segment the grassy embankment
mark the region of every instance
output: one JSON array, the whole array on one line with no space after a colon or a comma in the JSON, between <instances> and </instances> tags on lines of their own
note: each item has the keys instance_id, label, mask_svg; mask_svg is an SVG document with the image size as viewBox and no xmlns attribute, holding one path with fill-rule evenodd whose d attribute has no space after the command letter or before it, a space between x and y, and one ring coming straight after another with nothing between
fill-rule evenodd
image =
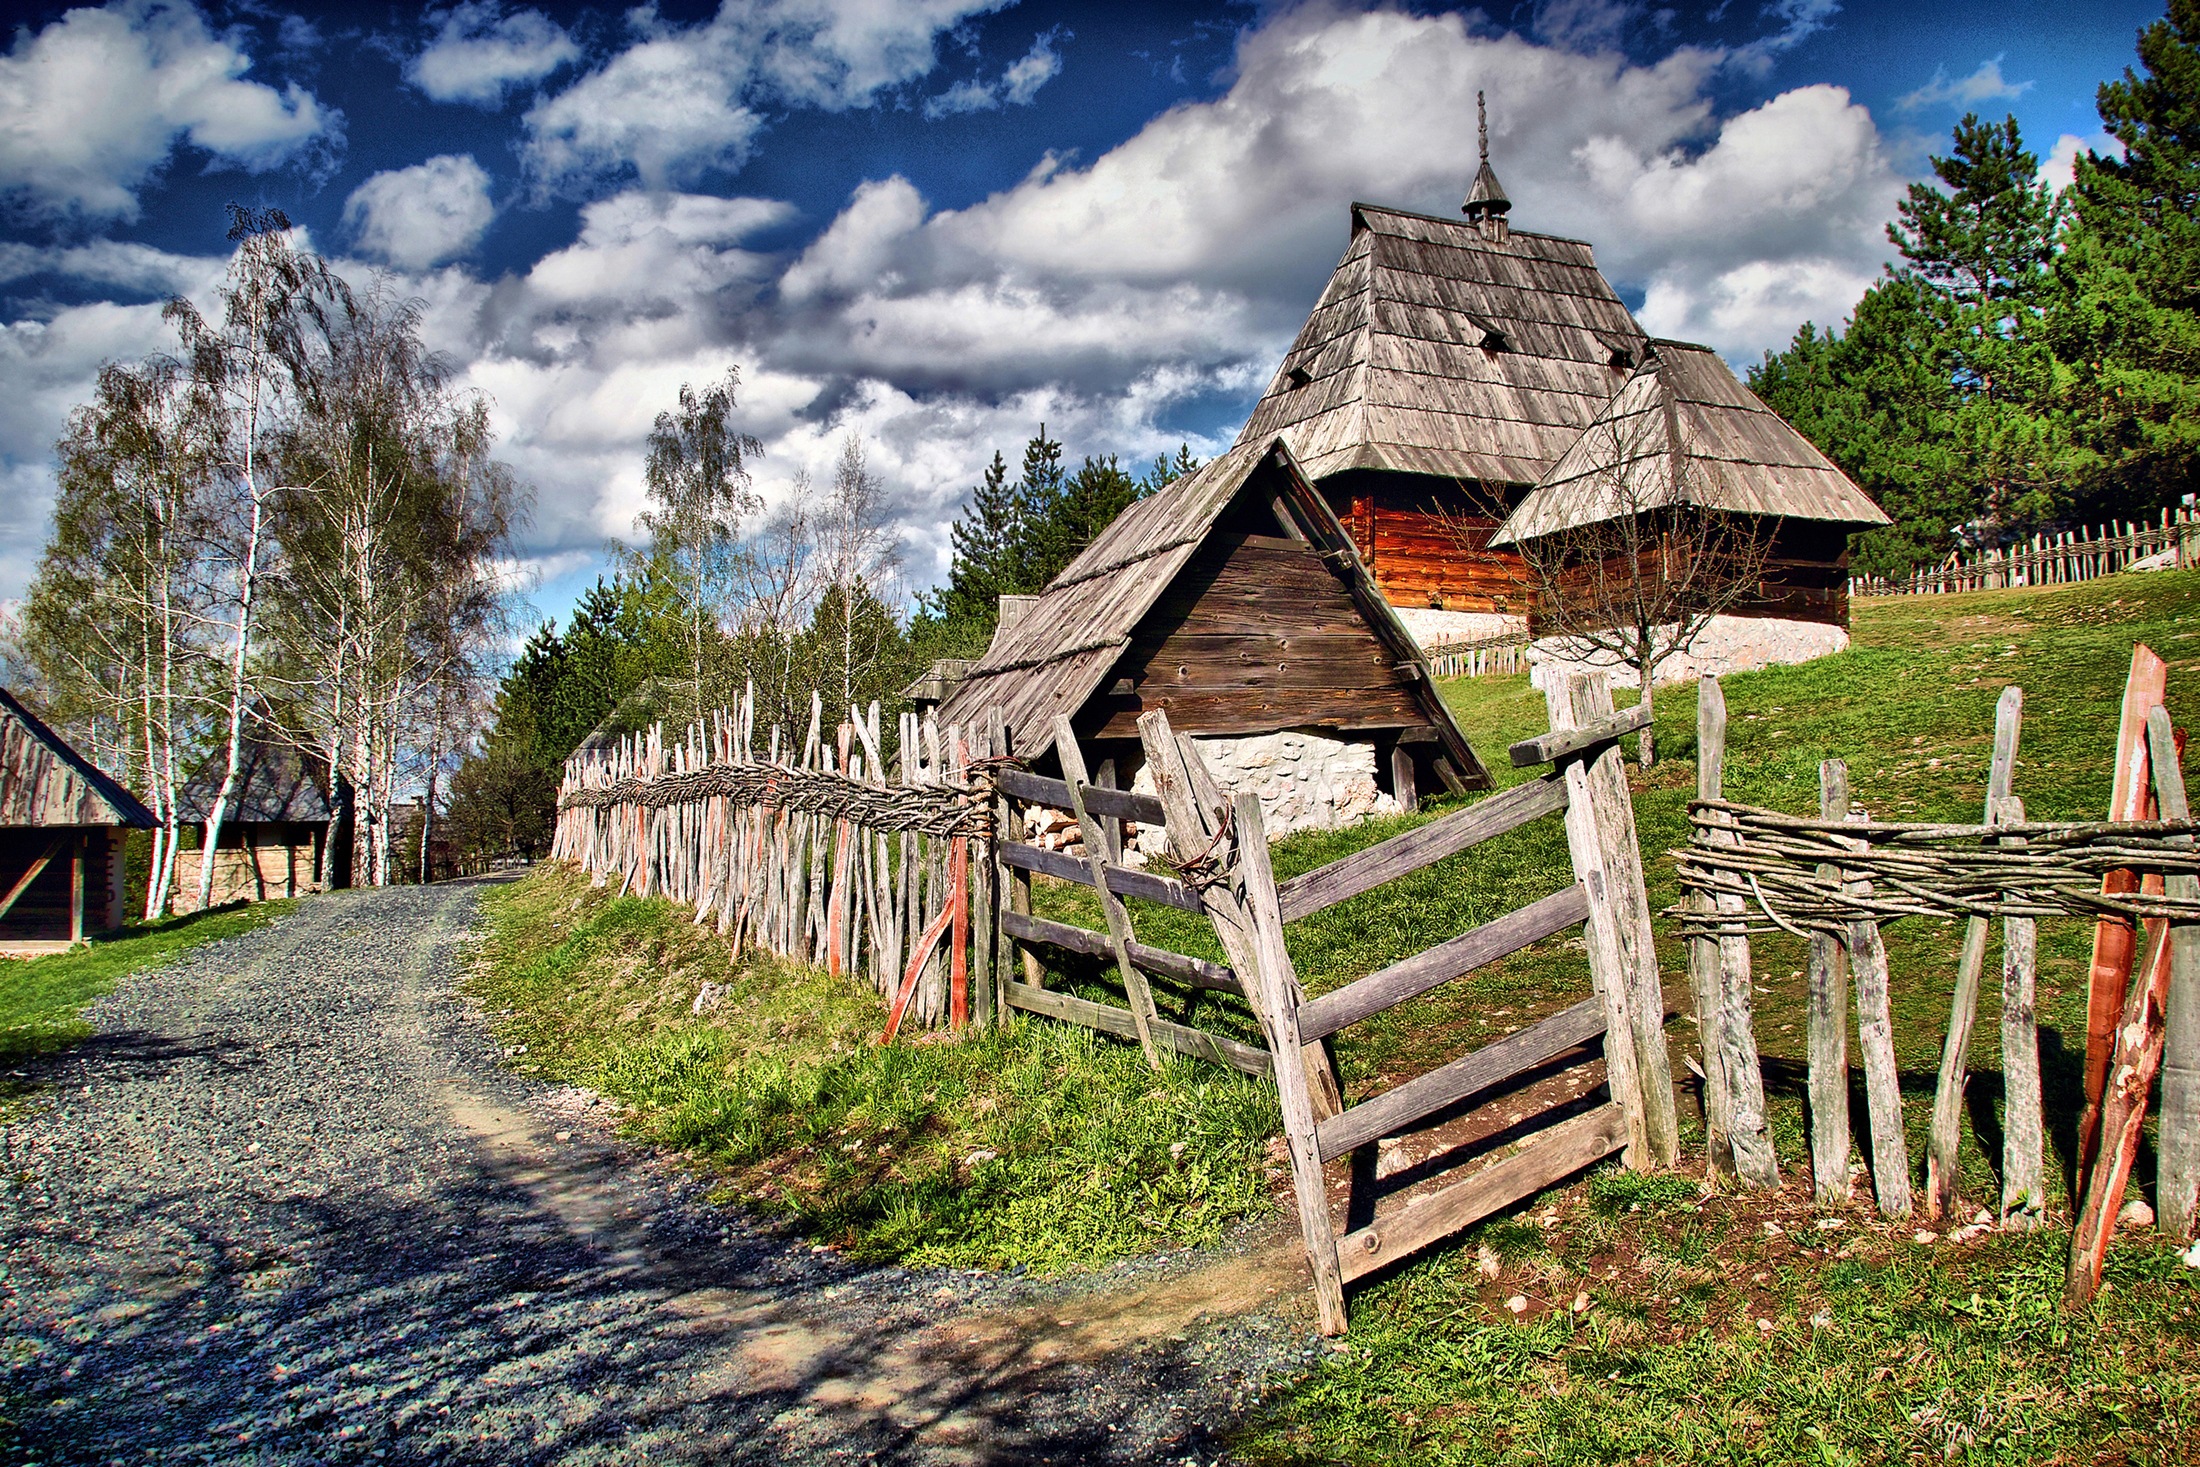
<instances>
[{"instance_id":1,"label":"grassy embankment","mask_svg":"<svg viewBox=\"0 0 2200 1467\"><path fill-rule=\"evenodd\" d=\"M1607 1174L1538 1206L1549 1227L1507 1220L1356 1298L1352 1348L1279 1395L1243 1449L1260 1460L1725 1457L1849 1461L1943 1452L2155 1455L2188 1440L2190 1285L2165 1249L2137 1246L2118 1253L2105 1306L2076 1320L2055 1312L2057 1235L1922 1247L1857 1212L1837 1232L1815 1228L1800 1188L1768 1203ZM497 930L481 989L530 1068L597 1086L633 1105L640 1132L721 1163L730 1189L867 1255L966 1264L1076 1265L1167 1242L1198 1242L1267 1203L1273 1102L1237 1076L1182 1062L1152 1077L1129 1048L1039 1022L969 1045L867 1046L881 1015L869 994L773 964L728 969L723 949L662 904L616 901L550 871L492 898ZM1729 679L1731 796L1794 811L1816 809L1818 760L1845 756L1859 802L1895 818L1976 818L1997 697L2014 680L2028 695L2016 789L2038 818L2094 816L2107 802L2109 746L2131 641L2145 639L2170 659L2172 714L2200 726L2200 576L2162 573L2057 590L1861 603L1854 650L1836 659ZM1322 991L1557 887L1568 878L1563 838L1552 820L1294 926L1293 951L1310 989ZM1579 950L1555 939L1348 1032L1338 1046L1349 1088L1371 1092L1585 994ZM1953 926L1909 921L1891 927L1896 1033L1917 1157L1960 934ZM1758 1020L1784 1166L1803 1178L1801 951L1781 937L1757 944ZM1663 849L1683 842L1693 777L1693 690L1660 694L1661 765L1635 778L1654 907L1677 897ZM2052 1112L2068 1117L2083 1006L2084 925L2043 923L2040 1004ZM1541 698L1519 678L1452 683L1446 693L1493 767L1507 742L1545 727ZM1965 1195L1995 1196L1996 1007L1990 983L1975 1047ZM1279 843L1275 865L1287 877L1389 833L1397 822ZM1219 956L1193 919L1140 907L1146 940ZM699 1020L687 1008L703 979L732 982L725 1007ZM1057 886L1041 906L1098 926L1094 904ZM1684 961L1672 943L1662 953L1673 998L1685 1001ZM1498 1263L1495 1279L1474 1268L1477 1248ZM2067 1166L2069 1125L2050 1138Z\"/></svg>"},{"instance_id":2,"label":"grassy embankment","mask_svg":"<svg viewBox=\"0 0 2200 1467\"><path fill-rule=\"evenodd\" d=\"M0 960L0 1061L19 1061L78 1043L92 1032L81 1011L129 974L161 966L191 947L243 933L272 921L295 905L293 901L279 900L130 926L97 936L81 949L25 960Z\"/></svg>"}]
</instances>

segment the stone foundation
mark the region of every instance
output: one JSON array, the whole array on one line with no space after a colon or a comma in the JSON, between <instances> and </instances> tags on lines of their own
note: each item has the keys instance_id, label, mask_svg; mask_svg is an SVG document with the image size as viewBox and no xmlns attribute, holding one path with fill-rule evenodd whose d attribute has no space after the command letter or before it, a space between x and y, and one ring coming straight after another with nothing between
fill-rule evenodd
<instances>
[{"instance_id":1,"label":"stone foundation","mask_svg":"<svg viewBox=\"0 0 2200 1467\"><path fill-rule=\"evenodd\" d=\"M1773 618L1721 616L1711 619L1689 649L1669 658L1656 670L1659 684L1687 681L1707 673L1722 676L1769 666L1799 664L1846 650L1851 639L1846 628L1823 623ZM1616 687L1635 687L1635 672L1602 653L1579 654L1564 638L1544 638L1532 643L1528 652L1533 686L1545 688L1545 669L1556 665L1604 671Z\"/></svg>"},{"instance_id":2,"label":"stone foundation","mask_svg":"<svg viewBox=\"0 0 2200 1467\"><path fill-rule=\"evenodd\" d=\"M1294 830L1335 828L1355 823L1373 814L1398 814L1397 800L1377 787L1374 743L1347 739L1319 730L1290 730L1241 738L1195 737L1193 742L1215 779L1228 793L1251 791L1261 800L1267 832L1272 838ZM1140 828L1136 848L1146 852L1162 851L1165 832L1158 828ZM1134 791L1154 794L1150 772L1142 766L1131 781Z\"/></svg>"},{"instance_id":3,"label":"stone foundation","mask_svg":"<svg viewBox=\"0 0 2200 1467\"><path fill-rule=\"evenodd\" d=\"M1425 648L1439 643L1526 635L1527 625L1524 617L1497 613L1452 611L1424 607L1396 606L1392 607L1419 645Z\"/></svg>"}]
</instances>

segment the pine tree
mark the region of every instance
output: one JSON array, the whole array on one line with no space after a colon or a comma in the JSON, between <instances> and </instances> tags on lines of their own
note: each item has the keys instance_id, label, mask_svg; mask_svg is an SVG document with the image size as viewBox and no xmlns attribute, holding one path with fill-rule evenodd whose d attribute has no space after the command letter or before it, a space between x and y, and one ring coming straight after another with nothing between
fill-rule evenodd
<instances>
[{"instance_id":1,"label":"pine tree","mask_svg":"<svg viewBox=\"0 0 2200 1467\"><path fill-rule=\"evenodd\" d=\"M2014 116L1992 125L1969 113L1954 128L1951 154L1929 160L1946 192L1923 183L1912 183L1887 234L1913 271L1941 293L1966 306L2035 300L2046 281L2046 268L2052 258L2060 211L2053 189L2037 179L2039 159L2024 148Z\"/></svg>"},{"instance_id":2,"label":"pine tree","mask_svg":"<svg viewBox=\"0 0 2200 1467\"><path fill-rule=\"evenodd\" d=\"M953 554L948 583L931 597L927 608L931 615L943 621L982 621L989 627L996 614L998 596L1020 589L1015 578L1015 564L1022 535L1018 496L1008 483L1005 460L997 450L979 485L972 492L970 504L950 529Z\"/></svg>"},{"instance_id":3,"label":"pine tree","mask_svg":"<svg viewBox=\"0 0 2200 1467\"><path fill-rule=\"evenodd\" d=\"M1019 480L1014 490L1018 517L1018 532L1010 577L1015 592L1032 593L1042 590L1054 573L1074 555L1074 548L1064 553L1073 538L1062 518L1062 504L1067 478L1063 465L1063 444L1047 438L1044 422L1025 447Z\"/></svg>"}]
</instances>

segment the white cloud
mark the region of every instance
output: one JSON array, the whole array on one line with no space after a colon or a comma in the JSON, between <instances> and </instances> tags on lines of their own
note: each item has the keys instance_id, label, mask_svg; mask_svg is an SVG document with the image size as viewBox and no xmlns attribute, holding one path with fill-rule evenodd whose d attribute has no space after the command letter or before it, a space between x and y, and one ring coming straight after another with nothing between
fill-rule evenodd
<instances>
[{"instance_id":1,"label":"white cloud","mask_svg":"<svg viewBox=\"0 0 2200 1467\"><path fill-rule=\"evenodd\" d=\"M2125 150L2121 141L2103 131L2083 137L2068 133L2061 134L2038 169L2036 181L2050 186L2059 193L2074 181L2075 166L2080 156L2089 151L2107 157L2123 158Z\"/></svg>"},{"instance_id":2,"label":"white cloud","mask_svg":"<svg viewBox=\"0 0 2200 1467\"><path fill-rule=\"evenodd\" d=\"M489 193L490 178L471 155L441 155L407 168L376 173L358 187L345 202L343 220L361 249L396 266L419 269L472 251L496 215Z\"/></svg>"},{"instance_id":3,"label":"white cloud","mask_svg":"<svg viewBox=\"0 0 2200 1467\"><path fill-rule=\"evenodd\" d=\"M1052 30L1035 37L1030 51L1007 66L996 83L972 79L956 83L945 92L926 100L925 115L932 118L998 109L1004 104L1030 106L1041 88L1061 72L1062 61L1056 46L1061 32Z\"/></svg>"},{"instance_id":4,"label":"white cloud","mask_svg":"<svg viewBox=\"0 0 2200 1467\"><path fill-rule=\"evenodd\" d=\"M526 161L543 186L558 189L631 172L650 188L684 186L711 169L736 170L745 163L764 120L759 108L773 103L837 110L870 105L882 92L930 73L938 32L1005 3L999 0L725 0L712 20L686 27L666 23L647 5L628 13L634 41L610 60L526 113Z\"/></svg>"},{"instance_id":5,"label":"white cloud","mask_svg":"<svg viewBox=\"0 0 2200 1467\"><path fill-rule=\"evenodd\" d=\"M41 214L130 219L138 213L136 189L164 164L180 137L221 163L257 172L274 168L340 136L341 116L294 82L281 89L242 79L253 63L233 34L214 35L187 0L118 0L104 8L75 8L37 32L20 31L10 52L0 59L0 192Z\"/></svg>"},{"instance_id":6,"label":"white cloud","mask_svg":"<svg viewBox=\"0 0 2200 1467\"><path fill-rule=\"evenodd\" d=\"M1898 100L1895 105L1901 111L1916 111L1931 107L1971 108L1983 103L2016 99L2035 86L2031 80L2012 83L2004 78L2001 69L2002 56L1997 56L1981 63L1972 74L1952 79L1944 66L1936 68L1933 78L1928 83Z\"/></svg>"},{"instance_id":7,"label":"white cloud","mask_svg":"<svg viewBox=\"0 0 2200 1467\"><path fill-rule=\"evenodd\" d=\"M435 37L405 66L405 79L433 100L489 107L499 106L512 89L540 81L563 66L580 60L580 49L564 29L532 7L505 14L500 0L469 0L428 18L440 23Z\"/></svg>"}]
</instances>

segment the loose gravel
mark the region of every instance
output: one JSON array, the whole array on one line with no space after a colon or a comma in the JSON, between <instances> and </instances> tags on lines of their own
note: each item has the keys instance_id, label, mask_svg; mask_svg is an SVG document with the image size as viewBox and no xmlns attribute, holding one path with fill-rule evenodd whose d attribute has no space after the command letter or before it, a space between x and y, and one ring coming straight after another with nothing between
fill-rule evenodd
<instances>
[{"instance_id":1,"label":"loose gravel","mask_svg":"<svg viewBox=\"0 0 2200 1467\"><path fill-rule=\"evenodd\" d=\"M506 1071L483 1022L456 989L474 941L476 887L457 884L318 896L268 927L203 948L122 986L92 1010L93 1040L17 1073L38 1095L0 1134L0 1341L0 1457L43 1463L1213 1462L1220 1432L1270 1380L1316 1355L1288 1246L1264 1236L1218 1252L1142 1259L1072 1282L856 1266L709 1202L707 1181L616 1139L607 1107Z\"/></svg>"}]
</instances>

